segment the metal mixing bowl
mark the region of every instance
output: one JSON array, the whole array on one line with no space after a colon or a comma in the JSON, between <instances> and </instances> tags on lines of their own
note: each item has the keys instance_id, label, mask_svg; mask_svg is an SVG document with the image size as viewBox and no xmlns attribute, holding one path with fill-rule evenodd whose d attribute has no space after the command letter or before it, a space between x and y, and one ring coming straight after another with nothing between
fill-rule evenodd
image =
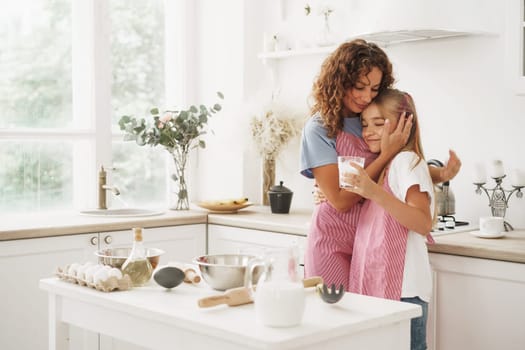
<instances>
[{"instance_id":1,"label":"metal mixing bowl","mask_svg":"<svg viewBox=\"0 0 525 350\"><path fill-rule=\"evenodd\" d=\"M195 257L193 261L199 268L202 276L206 283L214 289L223 291L229 289L243 286L245 277L246 267L250 259L255 257L251 255L237 254L219 254L217 255L206 255ZM254 269L253 276L254 283L256 283L260 276L262 270L259 266Z\"/></svg>"},{"instance_id":2,"label":"metal mixing bowl","mask_svg":"<svg viewBox=\"0 0 525 350\"><path fill-rule=\"evenodd\" d=\"M114 247L100 250L94 253L98 256L98 260L100 264L109 265L120 269L123 264L131 252L132 247ZM166 253L162 250L157 248L146 248L148 260L149 260L154 270L156 268L160 260L160 256Z\"/></svg>"}]
</instances>

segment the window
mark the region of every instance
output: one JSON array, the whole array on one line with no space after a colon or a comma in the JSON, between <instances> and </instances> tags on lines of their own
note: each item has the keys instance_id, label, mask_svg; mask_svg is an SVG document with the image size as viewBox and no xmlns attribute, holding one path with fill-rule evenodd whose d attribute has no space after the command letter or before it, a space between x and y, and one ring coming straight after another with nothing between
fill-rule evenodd
<instances>
[{"instance_id":1,"label":"window","mask_svg":"<svg viewBox=\"0 0 525 350\"><path fill-rule=\"evenodd\" d=\"M165 72L166 43L178 40L174 31L165 32L165 20L177 7L161 0L142 1L138 0L75 1L71 0L35 0L11 2L0 11L0 160L0 212L78 209L95 206L97 202L97 173L102 164L108 171L108 183L119 188L122 196L114 197L108 192L109 206L161 206L167 203L168 172L165 151L123 142L116 123L123 114L146 115L152 107L164 107L166 99L164 78Z\"/></svg>"},{"instance_id":2,"label":"window","mask_svg":"<svg viewBox=\"0 0 525 350\"><path fill-rule=\"evenodd\" d=\"M111 41L110 60L112 68L111 87L112 122L113 130L117 129L120 115L148 115L151 108L165 105L164 80L164 9L162 1L144 1L114 0L110 2ZM122 142L119 137L113 144L112 158L114 171L113 182L121 191L120 198L124 204L138 206L163 204L166 197L166 186L165 150L140 147L132 143Z\"/></svg>"},{"instance_id":3,"label":"window","mask_svg":"<svg viewBox=\"0 0 525 350\"><path fill-rule=\"evenodd\" d=\"M61 203L72 203L72 164L71 153L66 151L72 149L70 142L51 137L49 130L70 128L73 124L72 112L71 47L71 9L68 1L41 1L11 3L3 7L0 18L0 130L7 130L0 139L0 211L38 210L44 206L51 208L59 207Z\"/></svg>"}]
</instances>

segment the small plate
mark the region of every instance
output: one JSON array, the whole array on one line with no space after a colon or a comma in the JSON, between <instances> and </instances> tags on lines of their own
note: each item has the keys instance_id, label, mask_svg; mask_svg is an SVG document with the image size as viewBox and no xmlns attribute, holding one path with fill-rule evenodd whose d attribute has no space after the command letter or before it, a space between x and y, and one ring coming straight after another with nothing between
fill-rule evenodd
<instances>
[{"instance_id":1,"label":"small plate","mask_svg":"<svg viewBox=\"0 0 525 350\"><path fill-rule=\"evenodd\" d=\"M471 231L470 234L477 237L482 238L486 238L491 239L496 238L500 238L505 236L505 232L501 232L496 234L485 234L479 231Z\"/></svg>"},{"instance_id":2,"label":"small plate","mask_svg":"<svg viewBox=\"0 0 525 350\"><path fill-rule=\"evenodd\" d=\"M245 202L241 204L217 203L204 201L197 203L197 205L202 208L210 210L211 212L224 213L237 213L238 209L239 210L250 206L254 204L251 202Z\"/></svg>"}]
</instances>

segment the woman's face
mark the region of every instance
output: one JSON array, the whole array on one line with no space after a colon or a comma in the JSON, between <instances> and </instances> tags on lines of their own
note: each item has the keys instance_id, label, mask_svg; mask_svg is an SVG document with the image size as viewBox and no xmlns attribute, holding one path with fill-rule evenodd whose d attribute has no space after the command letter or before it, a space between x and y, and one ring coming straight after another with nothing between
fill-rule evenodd
<instances>
[{"instance_id":1,"label":"woman's face","mask_svg":"<svg viewBox=\"0 0 525 350\"><path fill-rule=\"evenodd\" d=\"M381 138L383 134L384 130L385 122L385 117L382 116L378 107L374 102L368 106L361 114L362 130L362 135L364 140L368 146L371 152L375 153L379 153L381 150ZM397 120L390 118L391 125L397 125Z\"/></svg>"},{"instance_id":2,"label":"woman's face","mask_svg":"<svg viewBox=\"0 0 525 350\"><path fill-rule=\"evenodd\" d=\"M366 75L361 75L355 85L351 88L347 89L343 100L345 116L352 113L355 114L361 113L371 102L377 95L378 93L383 73L378 67L373 67L371 71Z\"/></svg>"}]
</instances>

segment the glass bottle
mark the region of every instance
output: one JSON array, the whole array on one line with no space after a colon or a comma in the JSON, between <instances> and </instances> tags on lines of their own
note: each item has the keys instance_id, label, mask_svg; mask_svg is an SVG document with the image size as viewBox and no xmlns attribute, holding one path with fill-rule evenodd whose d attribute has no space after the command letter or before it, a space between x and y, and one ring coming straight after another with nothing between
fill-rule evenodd
<instances>
[{"instance_id":1,"label":"glass bottle","mask_svg":"<svg viewBox=\"0 0 525 350\"><path fill-rule=\"evenodd\" d=\"M152 275L153 268L150 262L147 258L147 254L146 249L143 244L142 232L142 228L137 227L132 229L134 234L133 246L130 254L122 266L122 273L130 276L133 287L142 286L149 281Z\"/></svg>"}]
</instances>

